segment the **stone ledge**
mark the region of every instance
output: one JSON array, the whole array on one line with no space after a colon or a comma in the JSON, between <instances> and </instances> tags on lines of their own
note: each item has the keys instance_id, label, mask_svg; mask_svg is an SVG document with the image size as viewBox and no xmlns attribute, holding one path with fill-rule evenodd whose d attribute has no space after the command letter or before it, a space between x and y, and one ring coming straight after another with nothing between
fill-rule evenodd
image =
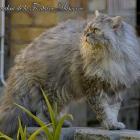
<instances>
[{"instance_id":1,"label":"stone ledge","mask_svg":"<svg viewBox=\"0 0 140 140\"><path fill-rule=\"evenodd\" d=\"M70 128L64 128L62 129L62 133L61 140L140 140L140 131L128 130L120 130L110 131L101 129L89 128L78 128L72 127ZM41 134L38 138L38 140L42 140L47 139L42 135ZM30 132L33 132L33 130L36 130L31 128L30 127Z\"/></svg>"},{"instance_id":2,"label":"stone ledge","mask_svg":"<svg viewBox=\"0 0 140 140\"><path fill-rule=\"evenodd\" d=\"M80 129L81 128L77 129L75 135L75 139L73 140L140 140L140 131L128 130L117 130L111 131L99 129L84 128Z\"/></svg>"}]
</instances>

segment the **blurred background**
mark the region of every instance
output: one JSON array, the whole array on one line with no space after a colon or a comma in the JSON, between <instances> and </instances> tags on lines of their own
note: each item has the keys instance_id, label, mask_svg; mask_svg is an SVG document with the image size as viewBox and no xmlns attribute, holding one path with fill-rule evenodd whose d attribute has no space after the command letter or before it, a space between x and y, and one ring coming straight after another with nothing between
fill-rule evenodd
<instances>
[{"instance_id":1,"label":"blurred background","mask_svg":"<svg viewBox=\"0 0 140 140\"><path fill-rule=\"evenodd\" d=\"M24 12L6 11L0 10L0 83L0 93L2 94L3 89L9 68L13 65L14 58L20 50L24 48L29 44L39 35L45 30L52 27L57 25L58 23L66 20L67 19L80 17L83 18L87 18L88 16L93 14L95 10L99 10L104 13L108 14L111 16L117 16L115 15L123 16L125 21L131 24L135 28L139 40L140 28L140 0L0 0L0 7L17 6L23 6L25 5L30 7L34 2L50 7L57 7L60 2L65 5L66 1L71 7L82 7L83 9L82 11L66 12ZM125 99L122 105L119 115L119 120L122 120L126 124L128 129L140 129L140 81L138 85L134 85L132 89L128 91L127 99ZM74 118L73 125L76 126L88 126L93 127L100 125L96 119L95 115L87 105L87 104L83 102L78 103L72 103L68 109L69 112L73 114Z\"/></svg>"}]
</instances>

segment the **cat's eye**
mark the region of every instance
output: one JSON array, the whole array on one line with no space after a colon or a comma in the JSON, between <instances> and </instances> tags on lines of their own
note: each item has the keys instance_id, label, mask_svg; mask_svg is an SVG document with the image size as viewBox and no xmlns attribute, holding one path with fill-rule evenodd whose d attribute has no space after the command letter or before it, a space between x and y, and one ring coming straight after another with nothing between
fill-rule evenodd
<instances>
[{"instance_id":1,"label":"cat's eye","mask_svg":"<svg viewBox=\"0 0 140 140\"><path fill-rule=\"evenodd\" d=\"M100 31L100 29L98 28L94 28L93 31L93 33L98 34Z\"/></svg>"},{"instance_id":2,"label":"cat's eye","mask_svg":"<svg viewBox=\"0 0 140 140\"><path fill-rule=\"evenodd\" d=\"M88 28L85 32L84 30L84 34L87 34L87 32L90 33L99 34L100 33L100 29L98 28Z\"/></svg>"},{"instance_id":3,"label":"cat's eye","mask_svg":"<svg viewBox=\"0 0 140 140\"><path fill-rule=\"evenodd\" d=\"M100 29L98 28L89 28L88 31L93 33L96 34L100 33Z\"/></svg>"}]
</instances>

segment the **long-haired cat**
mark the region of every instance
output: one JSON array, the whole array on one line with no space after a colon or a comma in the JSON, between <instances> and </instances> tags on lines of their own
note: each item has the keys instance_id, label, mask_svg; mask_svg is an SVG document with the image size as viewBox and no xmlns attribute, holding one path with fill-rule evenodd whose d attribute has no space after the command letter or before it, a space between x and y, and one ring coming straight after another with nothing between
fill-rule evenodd
<instances>
[{"instance_id":1,"label":"long-haired cat","mask_svg":"<svg viewBox=\"0 0 140 140\"><path fill-rule=\"evenodd\" d=\"M60 24L53 28L48 30L36 39L16 57L14 65L9 74L7 81L7 86L5 87L4 96L0 108L0 130L9 135L14 135L17 130L18 124L17 120L19 115L24 125L29 126L33 126L33 121L28 116L14 105L14 102L25 107L36 115L39 114L43 114L40 116L45 116L46 121L49 121L49 116L47 108L44 105L44 100L40 88L41 86L45 91L52 105L55 101L56 102L60 111L69 103L73 100L78 100L84 97L96 113L99 120L106 129L121 129L125 128L125 125L117 120L118 113L122 99L121 94L124 90L132 86L133 83L136 82L140 75L140 54L139 45L134 30L130 25L123 21L121 17L112 17L96 12L95 17L87 21L83 20L70 20Z\"/></svg>"}]
</instances>

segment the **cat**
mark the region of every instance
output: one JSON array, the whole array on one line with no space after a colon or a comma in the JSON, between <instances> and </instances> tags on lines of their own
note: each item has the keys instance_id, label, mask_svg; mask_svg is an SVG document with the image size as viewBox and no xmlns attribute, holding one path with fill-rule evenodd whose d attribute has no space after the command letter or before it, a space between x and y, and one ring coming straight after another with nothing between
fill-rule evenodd
<instances>
[{"instance_id":1,"label":"cat","mask_svg":"<svg viewBox=\"0 0 140 140\"><path fill-rule=\"evenodd\" d=\"M0 107L0 131L1 131L11 136L17 132L18 124L18 115L26 126L33 126L34 124L33 120L13 104L16 103L25 107L34 114L44 119L43 121L49 122L50 118L48 112L48 110L44 104L44 99L42 95L40 87L45 91L51 104L57 103L59 112L72 101L84 98L94 111L96 112L97 118L106 129L124 129L125 125L117 120L118 113L121 105L122 97L122 93L133 85L138 79L140 75L140 56L139 45L134 30L130 25L123 21L122 17L119 16L113 17L100 13L97 10L94 17L87 20L79 19L71 20L61 23L55 27L47 30L37 38L28 46L17 55L14 66L11 69L7 81L7 85L4 90L4 95Z\"/></svg>"}]
</instances>

